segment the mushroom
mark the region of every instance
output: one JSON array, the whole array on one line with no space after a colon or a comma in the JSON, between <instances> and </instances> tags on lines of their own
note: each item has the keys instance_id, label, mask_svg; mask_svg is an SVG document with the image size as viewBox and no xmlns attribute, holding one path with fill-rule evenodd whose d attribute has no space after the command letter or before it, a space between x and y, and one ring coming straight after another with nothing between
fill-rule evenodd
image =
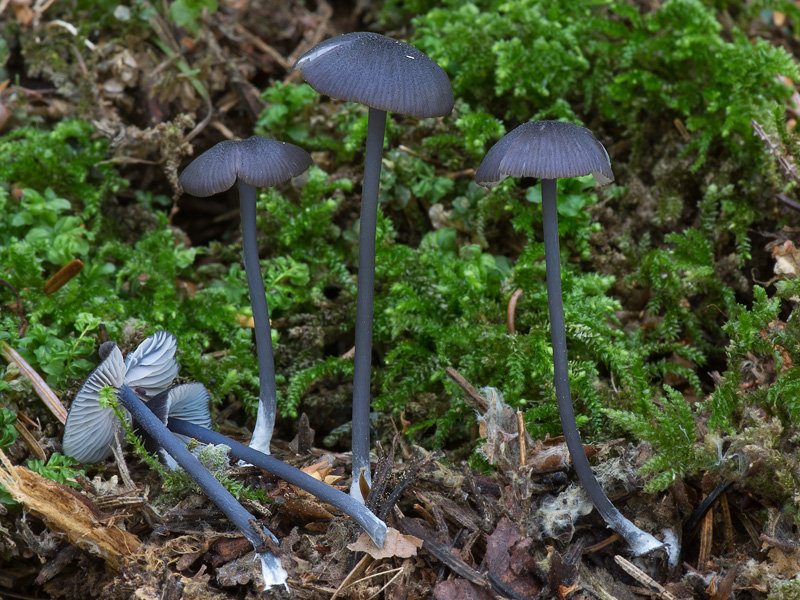
<instances>
[{"instance_id":1,"label":"mushroom","mask_svg":"<svg viewBox=\"0 0 800 600\"><path fill-rule=\"evenodd\" d=\"M147 406L128 384L123 384L116 393L121 405L131 414L133 419L159 447L165 450L189 475L206 495L219 507L228 518L250 542L259 554L262 562L262 573L267 587L278 585L286 585L287 573L283 568L278 557L266 548L266 536L277 546L280 541L268 530L258 525L256 520L199 461L186 447ZM112 353L107 360L119 361L116 354Z\"/></svg>"},{"instance_id":2,"label":"mushroom","mask_svg":"<svg viewBox=\"0 0 800 600\"><path fill-rule=\"evenodd\" d=\"M641 530L621 514L609 500L593 475L583 447L577 426L570 392L565 327L562 298L557 214L556 179L592 174L600 185L605 185L615 180L607 152L588 129L568 123L556 121L533 121L522 125L510 132L492 147L476 171L476 182L490 189L507 177L535 177L541 179L547 291L553 351L555 386L562 428L571 458L580 481L595 507L609 526L626 540L636 555L645 554L664 546L651 535Z\"/></svg>"},{"instance_id":3,"label":"mushroom","mask_svg":"<svg viewBox=\"0 0 800 600\"><path fill-rule=\"evenodd\" d=\"M304 172L312 163L311 157L306 151L294 145L259 136L254 136L240 141L222 141L196 158L179 176L179 185L188 193L202 198L228 190L238 179L241 213L243 256L253 315L259 375L259 403L255 428L250 443L251 447L268 454L276 415L277 395L269 316L266 294L259 265L256 224L256 187L272 187Z\"/></svg>"},{"instance_id":4,"label":"mushroom","mask_svg":"<svg viewBox=\"0 0 800 600\"><path fill-rule=\"evenodd\" d=\"M202 383L193 382L175 386L159 394L147 402L148 408L166 425L169 419L174 417L193 424L202 428L211 429L212 421L209 408L210 399L208 391ZM177 469L177 464L172 457L156 444L155 440L134 421L133 428L142 435L145 449L151 453L157 454L168 467L173 470ZM178 439L187 446L192 438L177 434ZM136 388L137 393L140 388Z\"/></svg>"},{"instance_id":5,"label":"mushroom","mask_svg":"<svg viewBox=\"0 0 800 600\"><path fill-rule=\"evenodd\" d=\"M92 463L102 461L111 454L116 432L121 425L112 408L101 406L99 402L100 390L107 385L116 389L126 383L141 389L148 397L155 396L167 389L177 375L178 365L175 355L178 342L170 332L158 331L146 339L123 361L121 352L115 342L105 342L99 349L101 362L88 377L72 401L65 426L62 445L65 454L81 462Z\"/></svg>"},{"instance_id":6,"label":"mushroom","mask_svg":"<svg viewBox=\"0 0 800 600\"><path fill-rule=\"evenodd\" d=\"M362 500L358 476L363 476L368 485L371 481L369 456L370 446L369 418L370 408L370 384L377 205L386 117L387 111L423 118L443 116L451 111L454 103L452 87L446 74L436 63L411 45L375 33L357 32L335 37L320 43L299 58L294 67L315 90L333 98L361 103L369 107L360 225L355 340L352 435L353 463L353 480L350 494Z\"/></svg>"},{"instance_id":7,"label":"mushroom","mask_svg":"<svg viewBox=\"0 0 800 600\"><path fill-rule=\"evenodd\" d=\"M382 547L387 531L385 524L362 503L335 488L276 458L265 454L211 430L207 427L192 422L188 419L179 418L176 414L170 414L167 426L176 435L192 438L204 443L218 445L223 444L229 447L234 457L265 470L282 479L302 489L347 514L365 530L378 547Z\"/></svg>"}]
</instances>

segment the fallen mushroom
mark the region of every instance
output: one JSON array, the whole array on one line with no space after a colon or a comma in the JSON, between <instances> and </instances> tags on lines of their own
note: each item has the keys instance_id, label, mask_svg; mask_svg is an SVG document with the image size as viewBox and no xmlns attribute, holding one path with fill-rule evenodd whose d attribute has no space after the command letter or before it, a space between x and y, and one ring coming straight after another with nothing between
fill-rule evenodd
<instances>
[{"instance_id":1,"label":"fallen mushroom","mask_svg":"<svg viewBox=\"0 0 800 600\"><path fill-rule=\"evenodd\" d=\"M268 454L276 416L277 396L269 315L265 289L259 265L256 223L256 187L272 187L304 172L312 163L310 155L299 147L260 136L254 136L240 141L222 141L196 158L179 176L179 185L188 193L201 198L228 190L238 179L241 213L243 257L253 315L259 375L259 403L256 422L250 446Z\"/></svg>"},{"instance_id":2,"label":"fallen mushroom","mask_svg":"<svg viewBox=\"0 0 800 600\"><path fill-rule=\"evenodd\" d=\"M363 528L378 547L382 547L387 531L387 526L362 503L326 483L312 477L304 472L277 459L231 439L206 427L200 426L171 414L166 425L173 433L195 439L203 443L228 446L233 456L265 470L282 479L302 489L347 514Z\"/></svg>"},{"instance_id":3,"label":"fallen mushroom","mask_svg":"<svg viewBox=\"0 0 800 600\"><path fill-rule=\"evenodd\" d=\"M283 568L278 557L266 548L264 537L269 537L275 545L279 544L277 538L267 529L257 525L255 517L244 508L186 447L147 406L128 384L123 384L116 393L121 405L129 412L136 423L187 472L200 488L220 509L254 547L259 554L262 562L262 572L266 586L285 585L288 574Z\"/></svg>"},{"instance_id":4,"label":"fallen mushroom","mask_svg":"<svg viewBox=\"0 0 800 600\"><path fill-rule=\"evenodd\" d=\"M102 362L91 373L73 399L66 421L62 445L65 454L81 462L92 463L99 462L111 455L116 432L121 425L112 408L101 406L99 402L100 391L103 387L110 386L116 389L127 383L139 388L149 397L155 396L167 389L177 375L178 365L175 355L178 343L170 332L160 331L148 337L123 361L122 354L115 342L107 342L100 346L99 353Z\"/></svg>"},{"instance_id":5,"label":"fallen mushroom","mask_svg":"<svg viewBox=\"0 0 800 600\"><path fill-rule=\"evenodd\" d=\"M201 383L189 383L173 387L158 394L146 403L149 412L165 426L169 423L179 444L185 448L192 438L204 443L223 444L229 447L234 456L264 469L314 495L349 515L364 528L377 545L381 545L386 533L386 525L362 504L336 489L279 460L210 430L211 422L208 391ZM100 351L103 361L90 375L81 390L81 405L68 418L71 436L65 435L65 452L83 462L95 462L106 457L111 450L100 445L90 445L95 438L91 435L93 428L100 434L98 438L113 443L114 430L121 425L112 408L102 408L99 401L100 391L105 385L120 390L133 374L136 383L143 382L152 386L171 374L174 361L174 348L169 352L161 342L168 336L174 341L170 333L160 332L144 342L123 362L121 350L112 342L104 343ZM173 470L179 465L170 449L164 446L134 414L131 425L143 438L145 449L156 454ZM137 392L144 392L146 387L136 387ZM76 432L87 433L83 438ZM126 361L129 365L126 373Z\"/></svg>"},{"instance_id":6,"label":"fallen mushroom","mask_svg":"<svg viewBox=\"0 0 800 600\"><path fill-rule=\"evenodd\" d=\"M207 429L211 427L212 423L209 406L210 400L208 391L202 383L193 382L175 386L159 394L147 403L148 408L165 424L173 417ZM155 440L134 421L133 429L142 435L145 450L153 454L157 454L160 458L170 469L175 470L178 465L155 441ZM186 446L191 442L191 437L177 434L178 439Z\"/></svg>"},{"instance_id":7,"label":"fallen mushroom","mask_svg":"<svg viewBox=\"0 0 800 600\"><path fill-rule=\"evenodd\" d=\"M369 455L370 449L369 416L375 253L378 195L386 117L387 111L423 118L443 116L451 112L454 102L451 84L445 72L426 55L409 44L374 33L356 32L335 37L322 42L300 57L294 67L316 91L336 99L361 103L369 107L359 238L358 280L355 338L352 437L353 465L352 497L363 500L358 478L362 475L368 485L371 481Z\"/></svg>"},{"instance_id":8,"label":"fallen mushroom","mask_svg":"<svg viewBox=\"0 0 800 600\"><path fill-rule=\"evenodd\" d=\"M627 541L635 555L644 555L664 546L651 535L641 530L621 514L609 500L595 478L583 449L576 421L570 392L565 327L561 286L556 189L556 179L592 174L600 185L606 185L614 180L609 158L604 148L588 129L568 123L556 121L535 121L521 125L509 133L492 147L477 170L475 177L477 183L488 188L498 184L506 177L535 177L541 179L547 291L552 343L556 394L562 427L571 458L580 481L595 507L609 526Z\"/></svg>"}]
</instances>

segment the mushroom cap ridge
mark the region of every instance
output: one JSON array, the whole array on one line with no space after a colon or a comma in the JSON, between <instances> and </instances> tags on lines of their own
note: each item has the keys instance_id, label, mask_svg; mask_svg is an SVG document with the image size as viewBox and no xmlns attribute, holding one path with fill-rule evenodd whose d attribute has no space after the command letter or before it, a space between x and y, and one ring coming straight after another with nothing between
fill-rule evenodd
<instances>
[{"instance_id":1,"label":"mushroom cap ridge","mask_svg":"<svg viewBox=\"0 0 800 600\"><path fill-rule=\"evenodd\" d=\"M357 32L342 35L323 41L298 59L295 65L309 85L322 94L341 100L357 102L373 108L422 118L444 116L452 110L454 102L453 91L448 77L441 67L419 50L404 42L371 32Z\"/></svg>"},{"instance_id":2,"label":"mushroom cap ridge","mask_svg":"<svg viewBox=\"0 0 800 600\"><path fill-rule=\"evenodd\" d=\"M575 177L592 174L602 186L615 180L607 152L590 130L573 124L559 121L533 121L521 125L509 133L492 147L477 170L475 178L477 183L489 187L497 184L507 176L552 179Z\"/></svg>"},{"instance_id":3,"label":"mushroom cap ridge","mask_svg":"<svg viewBox=\"0 0 800 600\"><path fill-rule=\"evenodd\" d=\"M228 140L220 142L199 156L183 170L179 178L179 185L189 194L199 197L205 197L225 191L232 187L238 178L244 182L255 187L272 187L302 173L311 165L312 159L306 151L292 144L275 140L261 136L252 136L244 140L236 141Z\"/></svg>"}]
</instances>

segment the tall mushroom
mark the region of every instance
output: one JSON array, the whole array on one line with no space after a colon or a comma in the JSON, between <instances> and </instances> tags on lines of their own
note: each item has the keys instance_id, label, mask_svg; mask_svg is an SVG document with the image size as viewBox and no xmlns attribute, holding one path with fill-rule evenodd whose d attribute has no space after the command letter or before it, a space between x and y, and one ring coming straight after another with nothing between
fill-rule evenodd
<instances>
[{"instance_id":1,"label":"tall mushroom","mask_svg":"<svg viewBox=\"0 0 800 600\"><path fill-rule=\"evenodd\" d=\"M553 351L555 386L562 428L571 458L580 481L594 505L609 526L626 540L636 555L645 554L664 546L651 535L641 530L621 514L608 499L593 474L583 448L577 426L570 392L565 327L561 286L556 190L556 179L592 174L600 185L606 185L614 180L609 158L604 148L588 129L568 123L556 121L535 121L521 125L509 133L493 146L476 171L475 182L488 188L498 184L506 177L533 177L541 179L547 291Z\"/></svg>"},{"instance_id":2,"label":"tall mushroom","mask_svg":"<svg viewBox=\"0 0 800 600\"><path fill-rule=\"evenodd\" d=\"M186 192L194 196L205 197L228 190L238 179L240 202L244 264L253 314L259 375L259 403L255 428L250 443L251 447L268 454L276 415L277 395L268 307L264 285L259 265L256 223L256 187L273 187L302 173L312 164L311 156L299 147L260 136L254 136L240 141L222 141L196 158L180 175L179 184Z\"/></svg>"},{"instance_id":3,"label":"tall mushroom","mask_svg":"<svg viewBox=\"0 0 800 600\"><path fill-rule=\"evenodd\" d=\"M423 53L409 44L374 33L356 32L335 37L320 43L302 56L294 66L315 90L332 98L360 103L369 107L359 238L358 281L355 340L352 438L353 460L353 480L350 494L362 500L358 478L363 474L368 485L371 481L369 456L370 446L369 420L370 406L370 384L377 205L386 117L386 111L422 118L443 116L451 112L454 102L452 88L448 77L440 67Z\"/></svg>"},{"instance_id":4,"label":"tall mushroom","mask_svg":"<svg viewBox=\"0 0 800 600\"><path fill-rule=\"evenodd\" d=\"M120 424L112 408L99 406L99 391L107 385L117 389L126 383L141 389L150 398L168 389L178 372L178 364L176 359L177 341L170 332L158 331L147 338L123 361L121 352L115 342L106 342L100 348L99 353L102 362L88 377L72 401L65 426L62 444L64 453L81 462L94 463L105 459L111 454L116 432Z\"/></svg>"}]
</instances>

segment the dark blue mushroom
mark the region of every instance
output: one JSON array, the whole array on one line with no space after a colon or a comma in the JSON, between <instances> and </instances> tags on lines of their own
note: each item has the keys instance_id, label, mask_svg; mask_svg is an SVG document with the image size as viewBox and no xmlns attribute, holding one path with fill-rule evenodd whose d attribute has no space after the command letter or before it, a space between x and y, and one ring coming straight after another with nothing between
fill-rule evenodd
<instances>
[{"instance_id":1,"label":"dark blue mushroom","mask_svg":"<svg viewBox=\"0 0 800 600\"><path fill-rule=\"evenodd\" d=\"M256 187L272 187L304 172L312 163L311 157L306 151L294 145L259 136L253 136L241 141L222 141L196 158L180 175L179 182L184 191L194 196L205 197L228 190L238 179L241 213L243 257L253 315L259 373L259 403L256 422L250 446L269 455L276 414L277 398L273 352L268 308L265 289L259 263L256 222Z\"/></svg>"},{"instance_id":2,"label":"dark blue mushroom","mask_svg":"<svg viewBox=\"0 0 800 600\"><path fill-rule=\"evenodd\" d=\"M635 555L645 554L664 546L660 542L625 518L609 500L595 478L585 454L577 426L570 392L565 328L561 284L556 187L556 179L592 174L600 185L605 185L615 180L608 155L602 145L588 129L568 123L556 121L535 121L521 125L509 133L492 147L476 171L476 182L488 188L498 185L506 176L541 178L547 295L551 327L556 395L563 432L574 467L581 483L595 507L609 526L624 537Z\"/></svg>"},{"instance_id":3,"label":"dark blue mushroom","mask_svg":"<svg viewBox=\"0 0 800 600\"><path fill-rule=\"evenodd\" d=\"M376 230L378 196L384 136L387 111L423 118L444 116L452 110L454 102L452 87L446 73L426 55L407 43L374 33L356 32L335 37L320 43L302 56L294 66L314 90L333 98L360 103L369 107L359 237L358 282L356 315L352 430L353 476L350 495L363 501L358 479L362 474L368 485L371 481L369 453L370 447L369 416Z\"/></svg>"}]
</instances>

